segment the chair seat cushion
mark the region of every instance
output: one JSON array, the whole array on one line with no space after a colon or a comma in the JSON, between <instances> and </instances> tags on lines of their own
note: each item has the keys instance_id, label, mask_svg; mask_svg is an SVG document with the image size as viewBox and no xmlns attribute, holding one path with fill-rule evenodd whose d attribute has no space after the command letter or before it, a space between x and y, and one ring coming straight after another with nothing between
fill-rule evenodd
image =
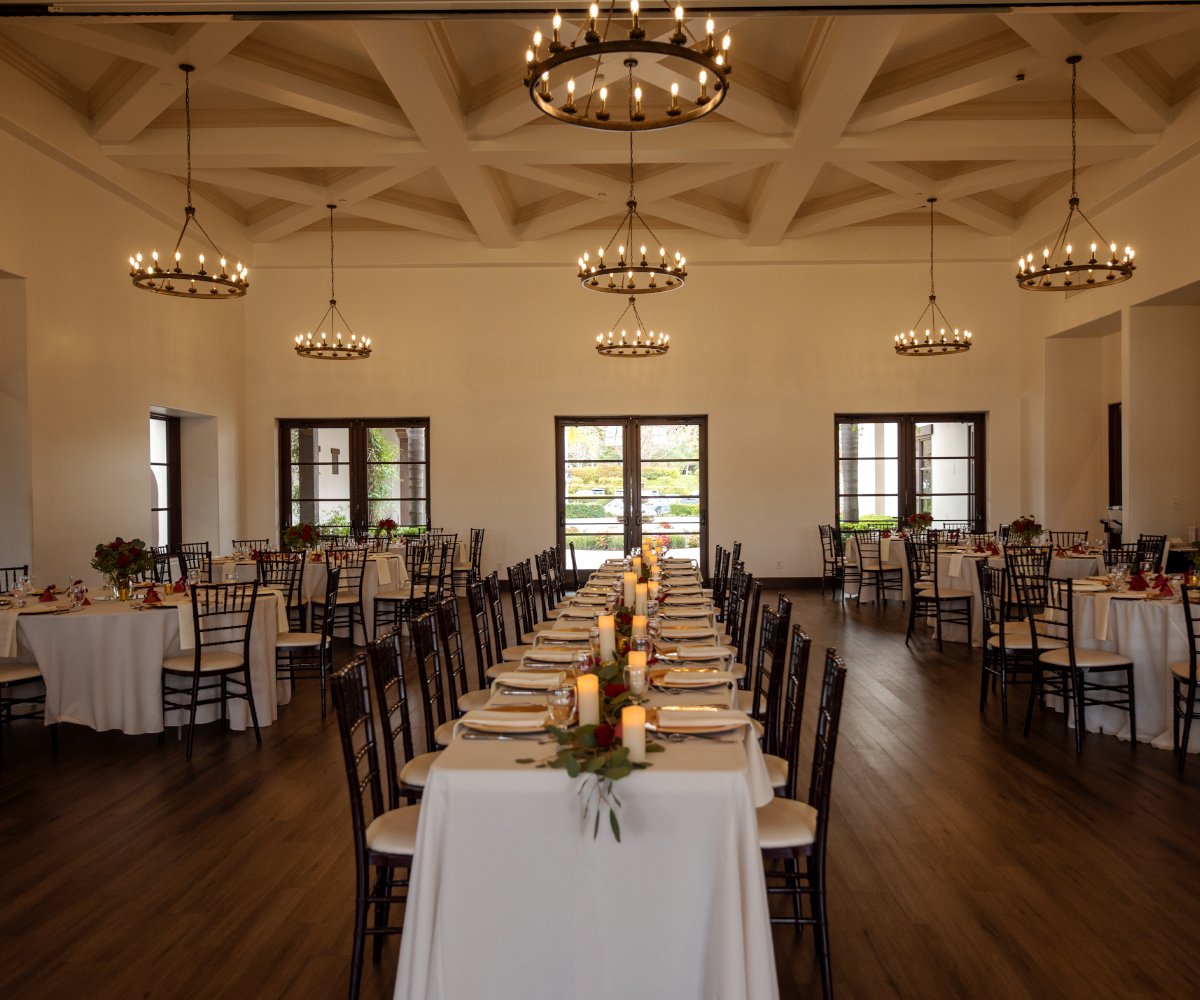
<instances>
[{"instance_id":1,"label":"chair seat cushion","mask_svg":"<svg viewBox=\"0 0 1200 1000\"><path fill-rule=\"evenodd\" d=\"M1079 669L1089 670L1124 669L1132 666L1132 661L1122 654L1092 649L1083 649L1077 647L1075 651L1076 665ZM1042 663L1050 666L1065 667L1070 665L1069 650L1065 646L1042 654L1038 657Z\"/></svg>"},{"instance_id":2,"label":"chair seat cushion","mask_svg":"<svg viewBox=\"0 0 1200 1000\"><path fill-rule=\"evenodd\" d=\"M466 712L475 709L484 707L491 697L491 692L486 689L466 692L458 698L457 705L460 711Z\"/></svg>"},{"instance_id":3,"label":"chair seat cushion","mask_svg":"<svg viewBox=\"0 0 1200 1000\"><path fill-rule=\"evenodd\" d=\"M551 621L543 621L534 624L533 629L534 635L538 632L552 629L557 626Z\"/></svg>"},{"instance_id":4,"label":"chair seat cushion","mask_svg":"<svg viewBox=\"0 0 1200 1000\"><path fill-rule=\"evenodd\" d=\"M536 637L536 631L527 631L521 637L522 643L529 644L534 644Z\"/></svg>"},{"instance_id":5,"label":"chair seat cushion","mask_svg":"<svg viewBox=\"0 0 1200 1000\"><path fill-rule=\"evenodd\" d=\"M789 762L784 758L770 754L764 754L763 759L772 788L776 790L782 789L786 785L789 769Z\"/></svg>"},{"instance_id":6,"label":"chair seat cushion","mask_svg":"<svg viewBox=\"0 0 1200 1000\"><path fill-rule=\"evenodd\" d=\"M320 646L322 639L321 633L313 632L290 632L278 633L276 639L276 648L307 648Z\"/></svg>"},{"instance_id":7,"label":"chair seat cushion","mask_svg":"<svg viewBox=\"0 0 1200 1000\"><path fill-rule=\"evenodd\" d=\"M1190 661L1183 661L1169 664L1169 669L1172 674L1186 681L1190 679L1191 671Z\"/></svg>"},{"instance_id":8,"label":"chair seat cushion","mask_svg":"<svg viewBox=\"0 0 1200 1000\"><path fill-rule=\"evenodd\" d=\"M429 770L433 763L440 755L440 750L416 756L404 764L399 775L400 784L415 788L424 788L428 779Z\"/></svg>"},{"instance_id":9,"label":"chair seat cushion","mask_svg":"<svg viewBox=\"0 0 1200 1000\"><path fill-rule=\"evenodd\" d=\"M403 602L412 599L418 601L424 600L432 594L436 594L436 588L431 589L424 586L377 592L374 597L375 602Z\"/></svg>"},{"instance_id":10,"label":"chair seat cushion","mask_svg":"<svg viewBox=\"0 0 1200 1000\"><path fill-rule=\"evenodd\" d=\"M814 843L817 823L817 811L806 803L777 796L766 805L756 810L760 849L766 850L808 846Z\"/></svg>"},{"instance_id":11,"label":"chair seat cushion","mask_svg":"<svg viewBox=\"0 0 1200 1000\"><path fill-rule=\"evenodd\" d=\"M356 605L362 603L358 590L348 590L346 591L339 591L334 602L339 606Z\"/></svg>"},{"instance_id":12,"label":"chair seat cushion","mask_svg":"<svg viewBox=\"0 0 1200 1000\"><path fill-rule=\"evenodd\" d=\"M37 664L15 663L0 664L0 684L9 684L36 680L41 678L40 670Z\"/></svg>"},{"instance_id":13,"label":"chair seat cushion","mask_svg":"<svg viewBox=\"0 0 1200 1000\"><path fill-rule=\"evenodd\" d=\"M1032 650L1033 646L1032 639L1027 630L1012 631L1008 630L1005 634L1004 648L1011 650ZM1063 648L1066 644L1064 640L1039 636L1038 645L1039 650L1049 650ZM989 637L987 644L992 649L1000 649L1000 635Z\"/></svg>"},{"instance_id":14,"label":"chair seat cushion","mask_svg":"<svg viewBox=\"0 0 1200 1000\"><path fill-rule=\"evenodd\" d=\"M201 673L226 671L241 668L244 660L239 652L214 651L202 652L200 667ZM193 672L195 664L194 653L190 652L164 658L163 669L168 672L189 674Z\"/></svg>"},{"instance_id":15,"label":"chair seat cushion","mask_svg":"<svg viewBox=\"0 0 1200 1000\"><path fill-rule=\"evenodd\" d=\"M972 599L973 595L971 591L962 589L952 588L942 588L937 594L935 599L942 600L957 600ZM931 586L929 589L924 589L918 588L918 592L920 597L931 600L935 598L935 594Z\"/></svg>"},{"instance_id":16,"label":"chair seat cushion","mask_svg":"<svg viewBox=\"0 0 1200 1000\"><path fill-rule=\"evenodd\" d=\"M735 709L749 714L753 714L753 691L749 690L737 689L735 693Z\"/></svg>"},{"instance_id":17,"label":"chair seat cushion","mask_svg":"<svg viewBox=\"0 0 1200 1000\"><path fill-rule=\"evenodd\" d=\"M455 723L455 720L450 720L437 727L434 734L434 741L436 745L444 747L449 745L452 740Z\"/></svg>"},{"instance_id":18,"label":"chair seat cushion","mask_svg":"<svg viewBox=\"0 0 1200 1000\"><path fill-rule=\"evenodd\" d=\"M371 822L366 831L366 844L369 850L395 855L412 855L415 850L420 805L403 807L380 814Z\"/></svg>"}]
</instances>

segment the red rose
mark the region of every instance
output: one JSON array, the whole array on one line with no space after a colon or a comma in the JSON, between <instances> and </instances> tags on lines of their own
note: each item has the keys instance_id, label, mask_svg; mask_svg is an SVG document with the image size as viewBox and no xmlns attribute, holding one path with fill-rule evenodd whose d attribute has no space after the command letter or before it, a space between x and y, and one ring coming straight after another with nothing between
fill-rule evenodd
<instances>
[{"instance_id":1,"label":"red rose","mask_svg":"<svg viewBox=\"0 0 1200 1000\"><path fill-rule=\"evenodd\" d=\"M627 691L626 685L616 682L612 682L606 685L604 692L606 698L610 699L614 699Z\"/></svg>"},{"instance_id":2,"label":"red rose","mask_svg":"<svg viewBox=\"0 0 1200 1000\"><path fill-rule=\"evenodd\" d=\"M602 723L596 727L594 734L597 746L602 749L607 749L613 741L615 733L613 727L610 725Z\"/></svg>"},{"instance_id":3,"label":"red rose","mask_svg":"<svg viewBox=\"0 0 1200 1000\"><path fill-rule=\"evenodd\" d=\"M125 553L119 553L116 559L116 565L121 568L127 567L130 562L129 556Z\"/></svg>"},{"instance_id":4,"label":"red rose","mask_svg":"<svg viewBox=\"0 0 1200 1000\"><path fill-rule=\"evenodd\" d=\"M142 550L135 546L128 549L129 556L132 558L139 558L142 554Z\"/></svg>"},{"instance_id":5,"label":"red rose","mask_svg":"<svg viewBox=\"0 0 1200 1000\"><path fill-rule=\"evenodd\" d=\"M114 551L118 551L123 543L118 539L109 544L110 550Z\"/></svg>"}]
</instances>

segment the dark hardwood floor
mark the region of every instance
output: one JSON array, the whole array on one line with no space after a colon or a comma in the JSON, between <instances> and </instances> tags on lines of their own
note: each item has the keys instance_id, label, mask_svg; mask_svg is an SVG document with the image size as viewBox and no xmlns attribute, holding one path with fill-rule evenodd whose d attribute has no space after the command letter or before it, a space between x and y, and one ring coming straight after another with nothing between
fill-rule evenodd
<instances>
[{"instance_id":1,"label":"dark hardwood floor","mask_svg":"<svg viewBox=\"0 0 1200 1000\"><path fill-rule=\"evenodd\" d=\"M1039 712L1028 740L1015 720L1005 732L996 706L979 715L977 657L950 643L942 655L926 640L903 646L904 610L854 609L803 590L794 615L814 637L814 668L829 644L838 647L850 669L833 797L829 884L835 992L842 998L1200 997L1200 757L1178 778L1170 754L1090 733L1079 758L1059 714ZM252 736L201 728L190 764L176 741L65 728L56 758L47 734L29 723L8 729L0 761L0 997L189 998L342 997L347 990L353 879L347 798L332 713L322 722L315 686L304 684L257 749ZM782 926L774 936L782 997L820 996L810 939ZM365 965L363 998L391 997L398 943L390 940L380 966ZM807 768L818 669L812 671L801 764Z\"/></svg>"}]
</instances>

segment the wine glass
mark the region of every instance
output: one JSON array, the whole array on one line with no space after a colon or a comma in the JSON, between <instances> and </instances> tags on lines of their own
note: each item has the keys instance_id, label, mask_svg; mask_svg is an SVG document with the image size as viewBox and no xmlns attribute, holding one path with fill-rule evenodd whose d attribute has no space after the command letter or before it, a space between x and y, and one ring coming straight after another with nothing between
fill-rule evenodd
<instances>
[{"instance_id":1,"label":"wine glass","mask_svg":"<svg viewBox=\"0 0 1200 1000\"><path fill-rule=\"evenodd\" d=\"M594 654L589 650L581 650L574 653L572 660L572 668L577 676L589 673L593 673L596 669L598 662L598 654ZM598 646L598 628L597 631L597 648Z\"/></svg>"},{"instance_id":2,"label":"wine glass","mask_svg":"<svg viewBox=\"0 0 1200 1000\"><path fill-rule=\"evenodd\" d=\"M643 666L633 666L627 665L624 669L624 681L632 704L640 704L644 702L647 686L647 668Z\"/></svg>"},{"instance_id":3,"label":"wine glass","mask_svg":"<svg viewBox=\"0 0 1200 1000\"><path fill-rule=\"evenodd\" d=\"M599 626L593 626L588 629L589 644L592 653L596 658L598 663L600 655L600 630Z\"/></svg>"},{"instance_id":4,"label":"wine glass","mask_svg":"<svg viewBox=\"0 0 1200 1000\"><path fill-rule=\"evenodd\" d=\"M557 728L564 729L569 726L574 714L576 698L576 687L571 684L551 689L547 694L547 706L550 723Z\"/></svg>"}]
</instances>

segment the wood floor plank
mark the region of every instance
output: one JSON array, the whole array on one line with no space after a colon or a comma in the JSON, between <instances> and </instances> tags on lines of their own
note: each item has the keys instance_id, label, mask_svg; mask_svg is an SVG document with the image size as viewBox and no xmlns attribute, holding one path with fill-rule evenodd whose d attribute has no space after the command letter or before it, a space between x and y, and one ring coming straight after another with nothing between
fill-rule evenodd
<instances>
[{"instance_id":1,"label":"wood floor plank","mask_svg":"<svg viewBox=\"0 0 1200 1000\"><path fill-rule=\"evenodd\" d=\"M942 653L923 636L904 647L905 609L850 606L801 590L793 616L813 635L815 669L826 646L836 646L849 664L830 836L829 893L835 987L842 998L1175 998L1200 996L1200 837L1200 757L1180 779L1168 753L1089 733L1080 757L1058 712L1037 710L1030 738L1022 737L1023 690L1012 697L1007 731L995 703L978 713L978 655L949 642ZM172 732L166 741L64 727L57 757L45 732L25 722L10 727L0 759L0 997L325 998L345 995L352 930L353 863L347 801L334 717L321 720L317 690L304 684L257 748L252 735L201 727L190 764ZM810 934L774 929L778 977L784 998L819 996ZM390 998L399 946L392 939L379 966L365 963L362 997ZM800 759L806 775L819 680L817 668L811 675Z\"/></svg>"}]
</instances>

